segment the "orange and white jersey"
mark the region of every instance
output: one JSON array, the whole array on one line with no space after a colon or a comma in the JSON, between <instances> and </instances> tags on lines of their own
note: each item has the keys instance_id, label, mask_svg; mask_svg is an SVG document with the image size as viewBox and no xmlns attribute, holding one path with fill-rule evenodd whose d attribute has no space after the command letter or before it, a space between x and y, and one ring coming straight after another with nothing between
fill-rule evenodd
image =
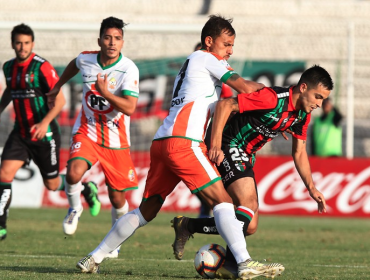
<instances>
[{"instance_id":1,"label":"orange and white jersey","mask_svg":"<svg viewBox=\"0 0 370 280\"><path fill-rule=\"evenodd\" d=\"M213 53L202 50L199 50L192 53L187 59L183 65L175 80L171 105L169 113L155 135L154 140L172 137L181 137L200 142L203 141L205 132L210 118L213 113L216 102L220 99L222 84L235 72L223 58Z\"/></svg>"},{"instance_id":2,"label":"orange and white jersey","mask_svg":"<svg viewBox=\"0 0 370 280\"><path fill-rule=\"evenodd\" d=\"M139 94L139 71L136 65L129 59L120 54L119 59L114 63L108 66L104 67L100 64L100 53L98 52L83 52L76 58L76 65L80 70L83 81L83 89L82 108L76 121L72 131L73 135L79 133L87 135L91 140L101 146L109 148L128 148L130 145L130 117L116 110L95 88L95 83L97 79L97 74L101 73L102 77L107 73L108 83L108 90L113 94L117 96L132 96L138 98Z\"/></svg>"}]
</instances>

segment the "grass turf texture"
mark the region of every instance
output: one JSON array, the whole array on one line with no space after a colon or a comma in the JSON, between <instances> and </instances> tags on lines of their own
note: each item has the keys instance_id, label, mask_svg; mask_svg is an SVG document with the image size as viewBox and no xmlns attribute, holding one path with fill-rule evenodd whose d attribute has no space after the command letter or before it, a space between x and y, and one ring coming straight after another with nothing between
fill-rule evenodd
<instances>
[{"instance_id":1,"label":"grass turf texture","mask_svg":"<svg viewBox=\"0 0 370 280\"><path fill-rule=\"evenodd\" d=\"M225 247L223 240L219 236L198 234L187 243L184 259L180 262L173 258L171 245L175 234L170 225L170 220L177 214L161 212L155 220L139 230L123 245L118 259L102 262L100 275L82 274L75 268L76 262L94 249L104 237L110 228L110 211L103 210L98 217L91 217L86 209L81 217L78 229L75 235L71 237L63 235L62 222L67 210L63 209L11 209L8 224L8 237L0 243L0 279L133 279L200 279L192 264L195 253L200 247L208 243L217 243ZM331 219L324 216L318 218L267 216L261 215L259 229L255 235L247 238L248 249L254 260L282 263L286 269L282 276L275 279L310 280L335 279L370 279L370 223L368 219ZM255 279L266 279L260 276ZM193 217L197 214L188 214Z\"/></svg>"}]
</instances>

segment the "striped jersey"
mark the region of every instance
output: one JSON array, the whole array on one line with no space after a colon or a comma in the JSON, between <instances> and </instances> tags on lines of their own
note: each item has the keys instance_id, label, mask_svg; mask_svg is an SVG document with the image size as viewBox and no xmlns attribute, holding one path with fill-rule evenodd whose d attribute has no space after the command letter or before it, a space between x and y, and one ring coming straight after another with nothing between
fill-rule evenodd
<instances>
[{"instance_id":1,"label":"striped jersey","mask_svg":"<svg viewBox=\"0 0 370 280\"><path fill-rule=\"evenodd\" d=\"M311 115L301 110L296 110L292 101L292 88L273 87L271 88L264 88L256 92L249 94L238 94L238 101L240 112L234 115L229 121L224 129L222 143L223 147L235 147L242 150L250 159L253 165L255 160L255 153L260 149L268 142L277 137L279 133L289 129L295 132L293 136L299 139L306 140L307 136L307 130Z\"/></svg>"},{"instance_id":2,"label":"striped jersey","mask_svg":"<svg viewBox=\"0 0 370 280\"><path fill-rule=\"evenodd\" d=\"M3 69L6 80L7 90L9 90L12 98L15 116L14 130L18 132L23 138L29 139L33 138L29 129L35 124L40 123L49 111L46 94L51 90L59 79L57 73L53 67L48 61L32 52L30 57L24 62L20 63L14 58L4 63ZM46 135L41 141L51 141L53 133L60 134L60 129L58 123L54 118L49 124Z\"/></svg>"},{"instance_id":3,"label":"striped jersey","mask_svg":"<svg viewBox=\"0 0 370 280\"><path fill-rule=\"evenodd\" d=\"M108 66L104 67L100 64L100 52L83 52L76 58L76 66L80 70L83 82L83 89L82 108L80 112L73 128L72 134L82 133L86 135L94 142L101 146L114 149L127 148L130 146L130 117L117 110L96 90L95 85L97 78L97 74L101 73L102 77L107 73L108 83L108 90L113 94L117 96L132 96L138 98L139 94L139 71L135 63L121 54L116 62Z\"/></svg>"},{"instance_id":4,"label":"striped jersey","mask_svg":"<svg viewBox=\"0 0 370 280\"><path fill-rule=\"evenodd\" d=\"M223 58L213 53L208 52L204 50L199 50L192 53L187 59L180 70L175 80L171 105L169 113L155 135L154 140L172 137L181 137L200 142L203 141L205 132L207 125L216 103L219 100L223 81L224 83L235 72Z\"/></svg>"}]
</instances>

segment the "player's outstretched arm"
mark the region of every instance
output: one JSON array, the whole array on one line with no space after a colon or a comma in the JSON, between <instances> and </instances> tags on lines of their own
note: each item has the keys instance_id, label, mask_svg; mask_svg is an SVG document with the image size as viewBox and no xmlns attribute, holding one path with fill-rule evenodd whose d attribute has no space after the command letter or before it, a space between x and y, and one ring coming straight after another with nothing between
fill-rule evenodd
<instances>
[{"instance_id":1,"label":"player's outstretched arm","mask_svg":"<svg viewBox=\"0 0 370 280\"><path fill-rule=\"evenodd\" d=\"M231 113L239 111L239 106L236 98L230 98L218 101L213 118L212 130L211 137L211 145L209 151L209 159L214 162L215 162L218 167L224 159L224 154L221 149L222 141L222 133L225 125Z\"/></svg>"},{"instance_id":2,"label":"player's outstretched arm","mask_svg":"<svg viewBox=\"0 0 370 280\"><path fill-rule=\"evenodd\" d=\"M95 84L95 87L98 92L117 110L129 116L134 113L134 112L136 108L138 98L131 96L117 96L109 92L108 87L108 80L107 75L101 76L101 72L97 76L97 80Z\"/></svg>"},{"instance_id":3,"label":"player's outstretched arm","mask_svg":"<svg viewBox=\"0 0 370 280\"><path fill-rule=\"evenodd\" d=\"M233 88L235 90L239 93L251 93L259 90L266 86L264 84L246 80L241 77L237 74L236 73L232 75L231 75L227 81L226 80L226 84Z\"/></svg>"},{"instance_id":4,"label":"player's outstretched arm","mask_svg":"<svg viewBox=\"0 0 370 280\"><path fill-rule=\"evenodd\" d=\"M306 141L293 137L292 154L296 168L308 191L310 195L318 204L318 209L319 213L326 213L326 202L324 196L321 192L317 190L313 182L311 170L306 149Z\"/></svg>"},{"instance_id":5,"label":"player's outstretched arm","mask_svg":"<svg viewBox=\"0 0 370 280\"><path fill-rule=\"evenodd\" d=\"M46 94L48 101L48 105L49 109L53 108L55 106L56 98L56 97L61 91L62 86L66 83L72 78L79 72L79 70L76 65L76 58L74 58L67 66L58 81L52 89L47 93Z\"/></svg>"}]
</instances>

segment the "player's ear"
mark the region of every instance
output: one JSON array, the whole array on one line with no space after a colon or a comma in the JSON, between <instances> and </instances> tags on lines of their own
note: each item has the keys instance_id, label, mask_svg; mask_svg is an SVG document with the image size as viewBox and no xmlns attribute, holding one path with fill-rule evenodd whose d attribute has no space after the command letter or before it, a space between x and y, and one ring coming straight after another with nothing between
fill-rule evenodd
<instances>
[{"instance_id":1,"label":"player's ear","mask_svg":"<svg viewBox=\"0 0 370 280\"><path fill-rule=\"evenodd\" d=\"M306 83L301 83L300 86L300 92L305 92L306 91L308 87Z\"/></svg>"},{"instance_id":2,"label":"player's ear","mask_svg":"<svg viewBox=\"0 0 370 280\"><path fill-rule=\"evenodd\" d=\"M97 41L100 48L101 46L100 37L99 39L98 37Z\"/></svg>"}]
</instances>

